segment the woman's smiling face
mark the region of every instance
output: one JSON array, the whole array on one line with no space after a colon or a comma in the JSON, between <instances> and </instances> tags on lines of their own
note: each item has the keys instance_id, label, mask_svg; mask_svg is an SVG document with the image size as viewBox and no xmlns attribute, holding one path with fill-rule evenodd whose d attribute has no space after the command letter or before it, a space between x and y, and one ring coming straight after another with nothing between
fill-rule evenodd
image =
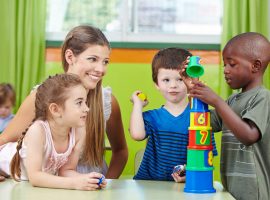
<instances>
[{"instance_id":1,"label":"woman's smiling face","mask_svg":"<svg viewBox=\"0 0 270 200\"><path fill-rule=\"evenodd\" d=\"M95 88L97 84L103 77L106 73L108 64L109 64L110 49L106 46L96 45L92 45L87 48L87 49L77 56L73 55L71 63L67 72L79 75L84 85L87 90Z\"/></svg>"}]
</instances>

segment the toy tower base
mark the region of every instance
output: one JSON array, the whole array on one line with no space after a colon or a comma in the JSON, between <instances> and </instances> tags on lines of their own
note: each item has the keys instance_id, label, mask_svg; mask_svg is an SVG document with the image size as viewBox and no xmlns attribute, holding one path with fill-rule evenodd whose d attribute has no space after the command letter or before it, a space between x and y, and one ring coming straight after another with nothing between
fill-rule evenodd
<instances>
[{"instance_id":1,"label":"toy tower base","mask_svg":"<svg viewBox=\"0 0 270 200\"><path fill-rule=\"evenodd\" d=\"M186 182L184 192L191 193L215 193L216 191L213 187L213 155L212 136L212 129L210 125L210 112L207 104L196 98L192 98L191 101L190 119L189 134L189 144L187 148L187 155L186 178Z\"/></svg>"},{"instance_id":2,"label":"toy tower base","mask_svg":"<svg viewBox=\"0 0 270 200\"><path fill-rule=\"evenodd\" d=\"M216 191L213 187L213 174L211 170L209 171L191 171L187 170L186 173L186 181L187 179L189 180L185 185L184 192L191 193L215 193Z\"/></svg>"}]
</instances>

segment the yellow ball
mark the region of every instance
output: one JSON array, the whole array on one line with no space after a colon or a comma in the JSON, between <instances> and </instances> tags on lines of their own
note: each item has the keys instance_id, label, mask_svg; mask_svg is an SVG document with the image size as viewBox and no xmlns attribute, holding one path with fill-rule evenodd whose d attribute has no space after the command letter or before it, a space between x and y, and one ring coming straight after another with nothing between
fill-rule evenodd
<instances>
[{"instance_id":1,"label":"yellow ball","mask_svg":"<svg viewBox=\"0 0 270 200\"><path fill-rule=\"evenodd\" d=\"M146 101L147 100L147 96L143 93L140 93L136 95L143 101Z\"/></svg>"}]
</instances>

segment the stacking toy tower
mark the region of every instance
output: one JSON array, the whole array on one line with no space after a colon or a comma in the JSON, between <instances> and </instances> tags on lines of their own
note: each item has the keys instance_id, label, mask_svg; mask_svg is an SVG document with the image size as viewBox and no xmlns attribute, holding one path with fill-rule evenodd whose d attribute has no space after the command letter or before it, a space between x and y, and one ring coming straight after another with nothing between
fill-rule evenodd
<instances>
[{"instance_id":1,"label":"stacking toy tower","mask_svg":"<svg viewBox=\"0 0 270 200\"><path fill-rule=\"evenodd\" d=\"M208 105L196 98L192 98L191 101L190 122L189 133L189 143L187 151L186 181L184 192L193 193L213 193L216 191L213 187L213 153L212 138L211 140L212 129L210 126L210 113L208 107ZM193 64L203 69L203 67L199 63L199 57L193 55L190 60L189 66ZM191 70L196 74L189 74L188 69L187 73L189 76L194 78L202 75L204 71L200 69Z\"/></svg>"}]
</instances>

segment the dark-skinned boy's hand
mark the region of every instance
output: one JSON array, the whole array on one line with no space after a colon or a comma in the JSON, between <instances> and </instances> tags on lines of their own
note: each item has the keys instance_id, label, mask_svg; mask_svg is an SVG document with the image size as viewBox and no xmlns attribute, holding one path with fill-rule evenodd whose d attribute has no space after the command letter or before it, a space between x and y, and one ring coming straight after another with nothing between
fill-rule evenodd
<instances>
[{"instance_id":1,"label":"dark-skinned boy's hand","mask_svg":"<svg viewBox=\"0 0 270 200\"><path fill-rule=\"evenodd\" d=\"M204 102L214 107L216 107L217 103L220 102L221 98L212 90L207 86L205 84L198 80L193 80L192 83L193 83L193 87L191 88L189 92L189 96L192 97L198 98Z\"/></svg>"}]
</instances>

